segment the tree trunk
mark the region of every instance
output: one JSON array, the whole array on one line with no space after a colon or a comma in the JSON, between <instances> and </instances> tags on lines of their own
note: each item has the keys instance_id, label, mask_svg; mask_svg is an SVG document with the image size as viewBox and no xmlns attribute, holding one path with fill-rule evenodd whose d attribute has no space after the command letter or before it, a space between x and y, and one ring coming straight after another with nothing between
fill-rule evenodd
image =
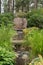
<instances>
[{"instance_id":1,"label":"tree trunk","mask_svg":"<svg viewBox=\"0 0 43 65\"><path fill-rule=\"evenodd\" d=\"M29 11L29 2L27 5L27 11Z\"/></svg>"},{"instance_id":2,"label":"tree trunk","mask_svg":"<svg viewBox=\"0 0 43 65\"><path fill-rule=\"evenodd\" d=\"M13 9L12 10L14 14L14 0L13 1Z\"/></svg>"},{"instance_id":3,"label":"tree trunk","mask_svg":"<svg viewBox=\"0 0 43 65\"><path fill-rule=\"evenodd\" d=\"M12 0L8 0L8 12L12 12L13 6Z\"/></svg>"},{"instance_id":4,"label":"tree trunk","mask_svg":"<svg viewBox=\"0 0 43 65\"><path fill-rule=\"evenodd\" d=\"M37 8L38 0L34 0L35 5L34 6L35 10Z\"/></svg>"},{"instance_id":5,"label":"tree trunk","mask_svg":"<svg viewBox=\"0 0 43 65\"><path fill-rule=\"evenodd\" d=\"M8 13L10 10L10 0L8 0Z\"/></svg>"},{"instance_id":6,"label":"tree trunk","mask_svg":"<svg viewBox=\"0 0 43 65\"><path fill-rule=\"evenodd\" d=\"M0 1L0 14L1 12L1 0Z\"/></svg>"},{"instance_id":7,"label":"tree trunk","mask_svg":"<svg viewBox=\"0 0 43 65\"><path fill-rule=\"evenodd\" d=\"M22 5L22 12L24 11L23 7L24 8Z\"/></svg>"}]
</instances>

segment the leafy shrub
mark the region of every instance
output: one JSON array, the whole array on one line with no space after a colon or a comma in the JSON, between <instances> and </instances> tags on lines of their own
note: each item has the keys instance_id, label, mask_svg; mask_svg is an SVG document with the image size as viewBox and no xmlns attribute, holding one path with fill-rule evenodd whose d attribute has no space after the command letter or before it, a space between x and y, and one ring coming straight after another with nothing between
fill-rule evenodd
<instances>
[{"instance_id":1,"label":"leafy shrub","mask_svg":"<svg viewBox=\"0 0 43 65\"><path fill-rule=\"evenodd\" d=\"M27 13L27 17L28 25L26 26L30 27L34 27L33 26L41 28L43 28L43 9L38 9L40 10L32 10L32 11Z\"/></svg>"},{"instance_id":2,"label":"leafy shrub","mask_svg":"<svg viewBox=\"0 0 43 65\"><path fill-rule=\"evenodd\" d=\"M23 12L19 12L15 14L19 17L24 18L27 16L27 13Z\"/></svg>"},{"instance_id":3,"label":"leafy shrub","mask_svg":"<svg viewBox=\"0 0 43 65\"><path fill-rule=\"evenodd\" d=\"M14 16L12 13L3 13L5 14L0 14L0 28L3 23L6 27L8 24L12 24L12 23Z\"/></svg>"},{"instance_id":4,"label":"leafy shrub","mask_svg":"<svg viewBox=\"0 0 43 65\"><path fill-rule=\"evenodd\" d=\"M14 19L14 14L12 13L3 13L5 14L1 14L6 17L11 21Z\"/></svg>"},{"instance_id":5,"label":"leafy shrub","mask_svg":"<svg viewBox=\"0 0 43 65\"><path fill-rule=\"evenodd\" d=\"M0 29L0 65L14 65L15 62L14 58L15 60L15 53L13 51L13 46L11 40L12 37L15 33L12 28L11 26L7 26L7 29L3 24Z\"/></svg>"},{"instance_id":6,"label":"leafy shrub","mask_svg":"<svg viewBox=\"0 0 43 65\"><path fill-rule=\"evenodd\" d=\"M11 40L13 39L11 39L12 37L15 33L14 29L13 31L13 25L12 27L13 23L12 25L12 19L10 19L9 15L5 14L1 14L0 17L0 65L14 65L15 61L14 58L15 60L15 53L13 52L13 48Z\"/></svg>"},{"instance_id":7,"label":"leafy shrub","mask_svg":"<svg viewBox=\"0 0 43 65\"><path fill-rule=\"evenodd\" d=\"M7 17L3 17L1 21L2 21L2 25L3 23L7 28L8 24L12 24L11 23L8 19Z\"/></svg>"},{"instance_id":8,"label":"leafy shrub","mask_svg":"<svg viewBox=\"0 0 43 65\"><path fill-rule=\"evenodd\" d=\"M5 47L7 48L5 49L12 49L12 44L10 40L12 36L13 36L15 32L11 29L8 27L7 28L3 26L0 28L0 46Z\"/></svg>"},{"instance_id":9,"label":"leafy shrub","mask_svg":"<svg viewBox=\"0 0 43 65\"><path fill-rule=\"evenodd\" d=\"M14 29L13 31L13 25L12 27L13 23L12 25L12 20L10 19L11 15L14 16L12 14L8 13L10 14L0 14L0 46L5 47L7 48L5 49L12 49L12 44L10 40L11 38L15 33Z\"/></svg>"},{"instance_id":10,"label":"leafy shrub","mask_svg":"<svg viewBox=\"0 0 43 65\"><path fill-rule=\"evenodd\" d=\"M12 13L2 13L4 14L0 14L0 18L5 17L6 17L10 20L11 20L15 17L14 16Z\"/></svg>"},{"instance_id":11,"label":"leafy shrub","mask_svg":"<svg viewBox=\"0 0 43 65\"><path fill-rule=\"evenodd\" d=\"M7 50L4 48L0 47L0 65L14 65L15 61L14 62L15 57L15 53L12 51Z\"/></svg>"},{"instance_id":12,"label":"leafy shrub","mask_svg":"<svg viewBox=\"0 0 43 65\"><path fill-rule=\"evenodd\" d=\"M39 29L35 27L31 27L33 28L28 28L23 30L24 34L25 34L24 38L26 43L23 45L29 46L29 35L33 35L32 34L31 32Z\"/></svg>"},{"instance_id":13,"label":"leafy shrub","mask_svg":"<svg viewBox=\"0 0 43 65\"><path fill-rule=\"evenodd\" d=\"M31 28L27 31L29 32L25 35L25 41L24 46L31 47L30 55L33 57L38 56L38 54L39 54L43 55L43 29L41 30L37 28Z\"/></svg>"},{"instance_id":14,"label":"leafy shrub","mask_svg":"<svg viewBox=\"0 0 43 65\"><path fill-rule=\"evenodd\" d=\"M43 65L43 58L40 54L38 59L34 59L29 65Z\"/></svg>"}]
</instances>

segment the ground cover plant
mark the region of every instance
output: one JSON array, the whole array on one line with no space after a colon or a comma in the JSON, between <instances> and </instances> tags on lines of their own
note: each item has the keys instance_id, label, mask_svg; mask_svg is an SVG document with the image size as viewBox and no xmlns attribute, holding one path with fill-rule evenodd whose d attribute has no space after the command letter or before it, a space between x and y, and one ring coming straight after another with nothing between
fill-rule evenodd
<instances>
[{"instance_id":1,"label":"ground cover plant","mask_svg":"<svg viewBox=\"0 0 43 65\"><path fill-rule=\"evenodd\" d=\"M30 27L34 27L33 26L41 28L43 28L43 8L41 9L33 10L29 12L28 12L26 17L28 22L28 25L26 26Z\"/></svg>"},{"instance_id":2,"label":"ground cover plant","mask_svg":"<svg viewBox=\"0 0 43 65\"><path fill-rule=\"evenodd\" d=\"M29 65L43 65L43 58L40 54L39 57L33 60Z\"/></svg>"},{"instance_id":3,"label":"ground cover plant","mask_svg":"<svg viewBox=\"0 0 43 65\"><path fill-rule=\"evenodd\" d=\"M30 59L32 57L33 58L37 57L39 53L40 54L43 56L43 29L39 29L35 27L32 28L29 28L28 31L29 32L25 31L28 33L25 34L25 41L24 45L25 47L28 46L26 47L31 48L30 51L30 57L31 55Z\"/></svg>"},{"instance_id":4,"label":"ground cover plant","mask_svg":"<svg viewBox=\"0 0 43 65\"><path fill-rule=\"evenodd\" d=\"M5 14L1 14L3 15L0 15L0 65L14 65L15 63L14 59L15 61L15 53L14 53L12 44L11 39L12 37L15 33L14 29L13 31L13 27L12 24L13 26L12 22L13 18L12 20L10 19L11 15L10 16ZM4 17L4 15L5 15L5 16ZM2 17L2 18L1 19L1 17Z\"/></svg>"},{"instance_id":5,"label":"ground cover plant","mask_svg":"<svg viewBox=\"0 0 43 65\"><path fill-rule=\"evenodd\" d=\"M13 51L5 50L7 49L0 46L0 65L14 65L15 63L14 59L15 61L15 53Z\"/></svg>"}]
</instances>

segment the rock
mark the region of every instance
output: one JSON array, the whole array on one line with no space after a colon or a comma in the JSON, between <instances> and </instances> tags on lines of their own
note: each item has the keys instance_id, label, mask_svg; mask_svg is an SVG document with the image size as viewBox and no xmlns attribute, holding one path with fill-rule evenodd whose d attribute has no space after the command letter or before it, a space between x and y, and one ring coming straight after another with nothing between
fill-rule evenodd
<instances>
[{"instance_id":1,"label":"rock","mask_svg":"<svg viewBox=\"0 0 43 65\"><path fill-rule=\"evenodd\" d=\"M21 30L26 28L27 26L27 22L26 18L20 18L18 17L14 19L14 23L15 25L14 26L15 30Z\"/></svg>"},{"instance_id":2,"label":"rock","mask_svg":"<svg viewBox=\"0 0 43 65\"><path fill-rule=\"evenodd\" d=\"M24 60L20 57L19 56L16 60L16 65L25 65L24 62Z\"/></svg>"}]
</instances>

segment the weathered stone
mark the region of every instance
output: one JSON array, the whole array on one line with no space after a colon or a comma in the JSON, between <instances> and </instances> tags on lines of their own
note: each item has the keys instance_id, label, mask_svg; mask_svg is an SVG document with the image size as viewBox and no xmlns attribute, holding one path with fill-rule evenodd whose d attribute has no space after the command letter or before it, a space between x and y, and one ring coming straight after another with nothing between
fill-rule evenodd
<instances>
[{"instance_id":1,"label":"weathered stone","mask_svg":"<svg viewBox=\"0 0 43 65\"><path fill-rule=\"evenodd\" d=\"M19 30L24 29L27 27L27 22L26 18L20 18L18 17L14 19L14 23L15 25L14 26L15 30Z\"/></svg>"},{"instance_id":2,"label":"weathered stone","mask_svg":"<svg viewBox=\"0 0 43 65\"><path fill-rule=\"evenodd\" d=\"M28 63L28 59L29 61L28 56L29 55L28 51L18 51L17 54L18 55L16 61L16 65L27 65Z\"/></svg>"},{"instance_id":3,"label":"weathered stone","mask_svg":"<svg viewBox=\"0 0 43 65\"><path fill-rule=\"evenodd\" d=\"M23 41L24 37L23 28L24 30L27 26L27 22L26 18L20 18L18 17L14 19L14 28L17 32L17 36L16 34L15 37L12 39L14 40L13 43L17 44L15 45L19 44L22 45L20 44L24 43L24 39ZM17 49L18 52L19 48L19 47L15 49ZM21 50L21 46L20 45L20 50Z\"/></svg>"},{"instance_id":4,"label":"weathered stone","mask_svg":"<svg viewBox=\"0 0 43 65\"><path fill-rule=\"evenodd\" d=\"M16 60L16 65L25 65L24 59L23 59L20 57L19 56Z\"/></svg>"}]
</instances>

